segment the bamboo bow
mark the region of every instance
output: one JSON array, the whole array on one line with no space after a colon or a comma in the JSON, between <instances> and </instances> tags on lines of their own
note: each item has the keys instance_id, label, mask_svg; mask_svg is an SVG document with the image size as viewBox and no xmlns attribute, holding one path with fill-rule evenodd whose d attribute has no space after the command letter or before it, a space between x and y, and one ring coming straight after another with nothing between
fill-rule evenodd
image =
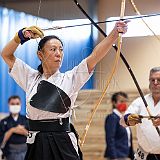
<instances>
[{"instance_id":1,"label":"bamboo bow","mask_svg":"<svg viewBox=\"0 0 160 160\"><path fill-rule=\"evenodd\" d=\"M83 147L86 137L92 121L93 121L93 118L103 99L106 94L108 87L112 79L118 65L118 60L119 62L120 55L122 44L122 33L119 33L118 40L118 47L117 51L116 56L112 70L110 75L106 82L105 88L104 88L101 96L95 105L93 109L90 117L86 126L83 134L82 135L80 142L81 147ZM121 4L121 8L120 19L123 19L125 10L125 0L122 0Z\"/></svg>"}]
</instances>

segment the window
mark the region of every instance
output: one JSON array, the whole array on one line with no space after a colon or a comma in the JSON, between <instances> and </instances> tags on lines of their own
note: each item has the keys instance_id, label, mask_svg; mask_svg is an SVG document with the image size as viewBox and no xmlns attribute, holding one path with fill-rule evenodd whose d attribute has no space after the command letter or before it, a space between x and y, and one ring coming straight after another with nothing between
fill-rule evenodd
<instances>
[{"instance_id":1,"label":"window","mask_svg":"<svg viewBox=\"0 0 160 160\"><path fill-rule=\"evenodd\" d=\"M128 25L128 32L123 36L126 37L130 37L147 36L152 36L153 34L149 29L143 22L142 19L138 18L139 19L132 19L130 23ZM154 32L156 35L160 35L160 16L155 16L151 17L143 18L145 21ZM106 25L106 31L107 35L108 35L110 31L111 31L115 24L115 22L107 22ZM112 20L119 19L119 17L111 17L106 20ZM125 18L125 19L130 17L132 16L127 16L123 18Z\"/></svg>"}]
</instances>

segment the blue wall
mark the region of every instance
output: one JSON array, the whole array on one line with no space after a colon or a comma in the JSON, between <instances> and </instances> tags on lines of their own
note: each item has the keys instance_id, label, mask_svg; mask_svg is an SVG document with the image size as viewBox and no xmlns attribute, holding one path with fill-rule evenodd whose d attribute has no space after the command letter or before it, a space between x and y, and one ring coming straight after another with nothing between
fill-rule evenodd
<instances>
[{"instance_id":1,"label":"blue wall","mask_svg":"<svg viewBox=\"0 0 160 160\"><path fill-rule=\"evenodd\" d=\"M45 35L54 34L59 36L64 42L64 61L61 70L63 72L74 67L74 66L80 64L81 60L88 56L92 51L93 46L91 34L91 26L85 26L83 27L77 27L68 29L64 29L59 31L51 31L45 32ZM5 46L8 41L12 39L15 34L15 32L22 28L26 26L36 25L36 20L38 26L42 28L48 28L56 24L65 24L76 23L74 24L80 23L87 20L65 21L52 22L45 19L39 18L29 15L4 8L0 8L0 50ZM8 74L8 67L0 57L0 112L8 112L7 101L9 96L14 95L19 95L22 100L22 114L25 114L25 95L24 91L20 88ZM18 57L23 60L32 67L35 68L40 64L36 54L38 41L34 40L30 40L30 41L19 47L15 54ZM83 88L85 89L89 89L93 88L93 76L86 84Z\"/></svg>"}]
</instances>

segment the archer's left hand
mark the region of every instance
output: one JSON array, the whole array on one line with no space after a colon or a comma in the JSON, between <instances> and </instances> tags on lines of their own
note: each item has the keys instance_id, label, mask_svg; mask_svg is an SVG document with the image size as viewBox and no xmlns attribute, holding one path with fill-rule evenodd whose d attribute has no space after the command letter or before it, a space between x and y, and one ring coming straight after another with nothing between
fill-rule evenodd
<instances>
[{"instance_id":1,"label":"archer's left hand","mask_svg":"<svg viewBox=\"0 0 160 160\"><path fill-rule=\"evenodd\" d=\"M128 26L128 22L130 21L125 21L119 20L121 21L116 22L114 29L119 33L125 34L127 32Z\"/></svg>"}]
</instances>

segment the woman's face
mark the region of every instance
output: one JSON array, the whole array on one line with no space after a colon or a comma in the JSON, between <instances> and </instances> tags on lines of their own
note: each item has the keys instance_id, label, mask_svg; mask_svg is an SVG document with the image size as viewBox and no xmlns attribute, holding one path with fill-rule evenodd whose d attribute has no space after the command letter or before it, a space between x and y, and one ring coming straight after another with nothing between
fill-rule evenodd
<instances>
[{"instance_id":1,"label":"woman's face","mask_svg":"<svg viewBox=\"0 0 160 160\"><path fill-rule=\"evenodd\" d=\"M55 70L59 69L62 63L63 57L63 47L60 41L56 39L50 39L52 40L48 40L45 44L41 51L38 52L38 55L41 61L42 61L43 67L45 67L49 70L50 69L55 69Z\"/></svg>"}]
</instances>

